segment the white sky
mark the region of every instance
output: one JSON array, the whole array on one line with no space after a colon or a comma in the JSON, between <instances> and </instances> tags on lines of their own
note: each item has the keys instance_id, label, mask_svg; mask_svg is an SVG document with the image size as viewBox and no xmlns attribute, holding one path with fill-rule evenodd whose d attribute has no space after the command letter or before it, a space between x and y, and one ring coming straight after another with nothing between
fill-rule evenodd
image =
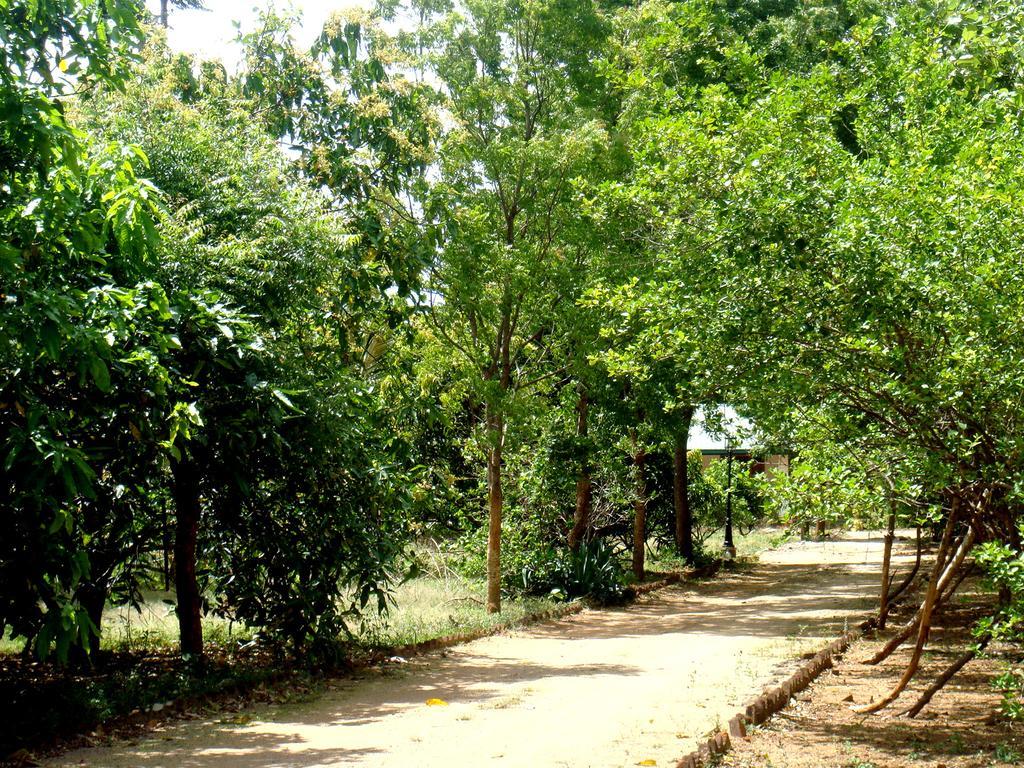
<instances>
[{"instance_id":1,"label":"white sky","mask_svg":"<svg viewBox=\"0 0 1024 768\"><path fill-rule=\"evenodd\" d=\"M232 22L241 21L243 31L252 30L258 10L270 6L282 12L292 9L302 14L302 31L298 42L304 46L310 46L331 12L353 7L369 7L371 0L204 0L209 11L171 10L168 35L169 44L175 50L196 54L205 59L220 59L230 71L234 69L239 57L238 47L234 42L237 32ZM147 6L155 15L159 10L159 0L147 0Z\"/></svg>"}]
</instances>

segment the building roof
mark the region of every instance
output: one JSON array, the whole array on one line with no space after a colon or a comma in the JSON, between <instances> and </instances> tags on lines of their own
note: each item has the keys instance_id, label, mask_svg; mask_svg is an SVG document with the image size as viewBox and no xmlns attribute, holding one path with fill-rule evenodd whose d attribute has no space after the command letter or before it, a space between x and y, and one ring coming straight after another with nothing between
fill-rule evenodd
<instances>
[{"instance_id":1,"label":"building roof","mask_svg":"<svg viewBox=\"0 0 1024 768\"><path fill-rule=\"evenodd\" d=\"M753 425L749 420L739 416L730 405L703 406L695 413L689 433L687 446L688 450L699 450L703 453L713 454L726 452L729 442L733 452L749 452L757 446L757 436Z\"/></svg>"}]
</instances>

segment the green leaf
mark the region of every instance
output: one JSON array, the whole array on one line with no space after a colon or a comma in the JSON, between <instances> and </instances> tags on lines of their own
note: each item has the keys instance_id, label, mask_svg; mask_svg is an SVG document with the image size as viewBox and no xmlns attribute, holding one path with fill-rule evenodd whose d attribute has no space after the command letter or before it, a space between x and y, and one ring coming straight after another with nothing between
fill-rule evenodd
<instances>
[{"instance_id":1,"label":"green leaf","mask_svg":"<svg viewBox=\"0 0 1024 768\"><path fill-rule=\"evenodd\" d=\"M93 380L98 389L105 393L110 391L111 385L110 373L107 365L104 360L94 355L89 361L90 373Z\"/></svg>"}]
</instances>

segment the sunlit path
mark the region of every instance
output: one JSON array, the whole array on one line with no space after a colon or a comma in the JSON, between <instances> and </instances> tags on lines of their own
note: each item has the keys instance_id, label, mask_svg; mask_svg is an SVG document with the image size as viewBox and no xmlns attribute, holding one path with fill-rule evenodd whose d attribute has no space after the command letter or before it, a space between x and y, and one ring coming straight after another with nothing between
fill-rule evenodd
<instances>
[{"instance_id":1,"label":"sunlit path","mask_svg":"<svg viewBox=\"0 0 1024 768\"><path fill-rule=\"evenodd\" d=\"M71 753L52 765L274 768L280 766L456 766L489 764L514 766L631 766L649 758L666 767L718 723L724 723L751 693L770 681L779 665L834 635L869 611L877 585L881 539L863 536L844 542L790 544L767 554L751 573L723 576L701 585L669 588L623 610L593 611L505 636L492 637L362 679L340 682L315 702L256 710L248 725L197 722L165 727L139 744ZM431 698L444 700L448 706L427 706Z\"/></svg>"}]
</instances>

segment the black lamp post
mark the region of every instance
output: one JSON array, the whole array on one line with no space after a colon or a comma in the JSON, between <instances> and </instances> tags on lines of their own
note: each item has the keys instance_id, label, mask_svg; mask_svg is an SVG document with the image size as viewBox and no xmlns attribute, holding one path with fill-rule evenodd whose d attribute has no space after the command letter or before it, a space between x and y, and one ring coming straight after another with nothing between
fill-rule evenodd
<instances>
[{"instance_id":1,"label":"black lamp post","mask_svg":"<svg viewBox=\"0 0 1024 768\"><path fill-rule=\"evenodd\" d=\"M733 538L732 518L731 489L733 450L732 437L727 435L726 444L727 472L726 505L726 518L724 540L724 553L727 559L735 559L737 553Z\"/></svg>"}]
</instances>

